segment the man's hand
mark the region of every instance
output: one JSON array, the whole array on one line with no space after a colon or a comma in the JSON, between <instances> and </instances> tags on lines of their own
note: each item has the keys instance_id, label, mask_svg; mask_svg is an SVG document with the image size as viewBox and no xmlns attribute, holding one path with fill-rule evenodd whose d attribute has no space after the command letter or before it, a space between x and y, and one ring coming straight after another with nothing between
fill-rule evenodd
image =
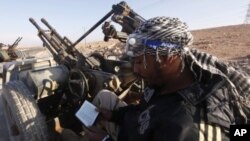
<instances>
[{"instance_id":1,"label":"man's hand","mask_svg":"<svg viewBox=\"0 0 250 141\"><path fill-rule=\"evenodd\" d=\"M108 135L107 132L106 132L103 130L93 126L88 128L84 127L83 127L86 134L91 141L102 141L104 138L105 137Z\"/></svg>"},{"instance_id":2,"label":"man's hand","mask_svg":"<svg viewBox=\"0 0 250 141\"><path fill-rule=\"evenodd\" d=\"M86 134L89 138L92 141L101 141L108 135L107 132L106 132L103 130L95 126L89 127L88 128L84 126L83 127L83 128ZM100 120L104 120L107 121L111 120L112 114L112 112L106 109L102 108L96 108L96 111L98 111L100 116ZM100 125L104 126L102 124ZM103 122L99 122L101 123Z\"/></svg>"},{"instance_id":3,"label":"man's hand","mask_svg":"<svg viewBox=\"0 0 250 141\"><path fill-rule=\"evenodd\" d=\"M96 111L98 111L100 115L103 120L110 121L112 117L112 112L106 109L102 108L96 108Z\"/></svg>"}]
</instances>

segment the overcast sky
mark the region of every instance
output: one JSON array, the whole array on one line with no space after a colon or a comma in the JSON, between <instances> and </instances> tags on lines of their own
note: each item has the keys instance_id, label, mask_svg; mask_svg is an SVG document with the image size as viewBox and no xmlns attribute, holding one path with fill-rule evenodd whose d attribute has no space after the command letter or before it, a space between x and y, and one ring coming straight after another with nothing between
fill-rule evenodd
<instances>
[{"instance_id":1,"label":"overcast sky","mask_svg":"<svg viewBox=\"0 0 250 141\"><path fill-rule=\"evenodd\" d=\"M93 25L108 12L111 10L112 5L121 2L118 0L0 0L0 42L7 44L11 44L19 36L23 37L23 40L19 44L23 46L36 45L43 45L37 35L37 31L33 25L28 21L29 17L33 17L41 25L40 19L45 18L62 36L66 36L74 42L88 29ZM127 0L128 5L139 14L146 19L157 16L164 16L177 17L188 24L191 30L198 29L229 25L242 24L245 18L250 0ZM87 42L97 40L102 40L103 36L100 26L97 30L87 37Z\"/></svg>"}]
</instances>

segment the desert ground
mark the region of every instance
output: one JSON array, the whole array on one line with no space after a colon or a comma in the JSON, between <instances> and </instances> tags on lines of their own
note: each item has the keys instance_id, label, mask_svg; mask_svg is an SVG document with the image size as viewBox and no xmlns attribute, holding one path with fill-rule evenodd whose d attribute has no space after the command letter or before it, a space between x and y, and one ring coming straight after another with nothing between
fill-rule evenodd
<instances>
[{"instance_id":1,"label":"desert ground","mask_svg":"<svg viewBox=\"0 0 250 141\"><path fill-rule=\"evenodd\" d=\"M207 29L193 31L194 38L194 42L193 47L201 50L205 52L209 52L211 54L216 56L221 59L225 60L229 60L243 58L249 58L250 56L250 25L248 24L243 24L241 25L237 25L220 27Z\"/></svg>"}]
</instances>

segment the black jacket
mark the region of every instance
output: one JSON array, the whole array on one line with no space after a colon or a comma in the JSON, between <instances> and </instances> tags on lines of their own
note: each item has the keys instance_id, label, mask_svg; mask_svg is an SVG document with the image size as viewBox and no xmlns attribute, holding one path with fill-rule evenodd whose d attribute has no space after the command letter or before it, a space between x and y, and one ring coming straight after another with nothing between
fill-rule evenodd
<instances>
[{"instance_id":1,"label":"black jacket","mask_svg":"<svg viewBox=\"0 0 250 141\"><path fill-rule=\"evenodd\" d=\"M229 125L235 120L229 110L228 104L224 103L229 99L222 94L226 94L223 85L220 84L225 82L218 78L214 77L207 83L198 82L187 88L171 94L163 95L158 95L156 91L150 92L153 94L149 99L147 95L142 98L140 105L131 105L119 108L118 110L113 112L113 121L120 125L120 131L118 137L118 141L196 141L204 139L206 140L211 137L213 141L220 140L229 140L228 135ZM220 86L219 88L213 89L216 86ZM206 105L214 105L209 107Z\"/></svg>"}]
</instances>

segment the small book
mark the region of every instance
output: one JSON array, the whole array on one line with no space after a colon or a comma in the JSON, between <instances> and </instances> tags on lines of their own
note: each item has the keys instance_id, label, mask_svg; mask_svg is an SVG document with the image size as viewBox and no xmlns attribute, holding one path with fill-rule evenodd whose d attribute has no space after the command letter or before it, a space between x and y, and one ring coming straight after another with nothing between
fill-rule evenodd
<instances>
[{"instance_id":1,"label":"small book","mask_svg":"<svg viewBox=\"0 0 250 141\"><path fill-rule=\"evenodd\" d=\"M88 101L86 99L80 108L76 113L77 114L75 114L78 119L86 126L88 127L93 125L99 113L100 112L98 112L95 110L96 108L97 107Z\"/></svg>"}]
</instances>

